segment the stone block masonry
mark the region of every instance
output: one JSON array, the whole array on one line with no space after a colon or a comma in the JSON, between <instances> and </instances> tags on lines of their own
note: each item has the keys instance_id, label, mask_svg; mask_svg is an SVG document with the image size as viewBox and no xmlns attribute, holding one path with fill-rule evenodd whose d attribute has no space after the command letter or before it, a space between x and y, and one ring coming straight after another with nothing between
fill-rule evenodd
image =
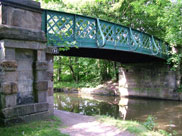
<instances>
[{"instance_id":1,"label":"stone block masonry","mask_svg":"<svg viewBox=\"0 0 182 136\"><path fill-rule=\"evenodd\" d=\"M40 4L36 2L29 0L1 0L0 2L2 3L1 12L1 18L0 20L1 24L5 24L9 26L14 26L26 28L30 29L39 30L41 29L41 14L40 10L37 10L40 8ZM36 12L32 12L33 9ZM28 8L25 8L26 7Z\"/></svg>"},{"instance_id":2,"label":"stone block masonry","mask_svg":"<svg viewBox=\"0 0 182 136\"><path fill-rule=\"evenodd\" d=\"M18 75L18 81L17 79L18 86L17 101L18 103L16 104L20 105L21 104L32 103L34 102L33 91L33 83L34 79L33 74L33 66L32 68L34 61L34 57L33 50L21 49L16 49L16 55L15 59L17 62L18 66L16 71Z\"/></svg>"},{"instance_id":3,"label":"stone block masonry","mask_svg":"<svg viewBox=\"0 0 182 136\"><path fill-rule=\"evenodd\" d=\"M169 66L165 63L145 63L143 64L127 64L120 68L119 71L119 92L120 96L128 96L141 97L154 98L163 99L178 100L182 100L181 94L176 91L179 86L180 79L180 75L177 70L176 72L170 70Z\"/></svg>"},{"instance_id":4,"label":"stone block masonry","mask_svg":"<svg viewBox=\"0 0 182 136\"><path fill-rule=\"evenodd\" d=\"M34 1L28 0L0 0L1 5L0 6L0 124L9 125L13 123L26 122L34 120L41 119L45 118L53 114L53 83L52 79L53 73L53 56L50 51L49 53L46 44L46 38L44 32L41 31L41 16L40 3Z\"/></svg>"}]
</instances>

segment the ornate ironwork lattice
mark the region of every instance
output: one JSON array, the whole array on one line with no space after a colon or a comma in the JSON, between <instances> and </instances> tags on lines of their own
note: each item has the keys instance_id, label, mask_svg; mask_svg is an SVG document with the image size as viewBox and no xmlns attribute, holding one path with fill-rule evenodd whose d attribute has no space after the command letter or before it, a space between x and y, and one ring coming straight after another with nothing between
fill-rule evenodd
<instances>
[{"instance_id":1,"label":"ornate ironwork lattice","mask_svg":"<svg viewBox=\"0 0 182 136\"><path fill-rule=\"evenodd\" d=\"M48 45L64 47L66 42L72 43L72 42L76 41L76 45L79 47L86 46L94 48L99 48L121 50L128 51L150 55L153 55L160 58L166 59L168 55L168 45L162 41L152 36L136 30L120 25L101 20L89 17L61 12L46 10L43 11L42 17L43 21L42 26L42 30L46 31L48 41Z\"/></svg>"}]
</instances>

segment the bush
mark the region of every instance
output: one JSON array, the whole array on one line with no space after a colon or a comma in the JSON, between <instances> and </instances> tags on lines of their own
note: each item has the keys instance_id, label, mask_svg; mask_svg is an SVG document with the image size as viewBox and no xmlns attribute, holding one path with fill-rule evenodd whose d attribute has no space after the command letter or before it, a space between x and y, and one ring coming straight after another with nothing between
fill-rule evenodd
<instances>
[{"instance_id":1,"label":"bush","mask_svg":"<svg viewBox=\"0 0 182 136\"><path fill-rule=\"evenodd\" d=\"M146 128L150 130L154 130L154 129L156 125L155 121L155 117L154 117L151 115L149 115L146 120L143 124Z\"/></svg>"}]
</instances>

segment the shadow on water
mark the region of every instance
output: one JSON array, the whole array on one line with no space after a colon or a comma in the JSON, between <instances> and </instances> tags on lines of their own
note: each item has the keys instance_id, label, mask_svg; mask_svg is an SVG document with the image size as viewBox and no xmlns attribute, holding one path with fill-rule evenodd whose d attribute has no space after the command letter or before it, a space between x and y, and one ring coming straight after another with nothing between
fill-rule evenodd
<instances>
[{"instance_id":1,"label":"shadow on water","mask_svg":"<svg viewBox=\"0 0 182 136\"><path fill-rule=\"evenodd\" d=\"M174 130L178 132L180 134L182 134L182 102L174 101L168 101L145 99L127 98L123 98L108 96L104 96L92 95L88 96L88 95L71 94L59 93L55 93L55 108L61 110L69 111L70 112L79 113L85 115L102 115L111 116L118 119L135 120L142 122L144 122L148 116L149 115L153 115L156 119L155 123L156 122L158 126L158 128L164 129L168 131L172 131Z\"/></svg>"}]
</instances>

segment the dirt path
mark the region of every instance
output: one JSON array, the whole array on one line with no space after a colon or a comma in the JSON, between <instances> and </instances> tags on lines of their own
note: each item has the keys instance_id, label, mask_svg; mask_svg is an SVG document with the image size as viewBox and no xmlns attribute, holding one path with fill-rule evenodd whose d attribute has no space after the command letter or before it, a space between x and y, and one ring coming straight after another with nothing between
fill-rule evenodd
<instances>
[{"instance_id":1,"label":"dirt path","mask_svg":"<svg viewBox=\"0 0 182 136\"><path fill-rule=\"evenodd\" d=\"M128 133L130 132L122 131L113 126L107 125L103 123L98 122L94 117L82 115L74 113L64 111L56 110L55 111L55 115L60 118L63 124L62 125L60 129L62 133L68 134L71 136L133 136L135 135Z\"/></svg>"}]
</instances>

